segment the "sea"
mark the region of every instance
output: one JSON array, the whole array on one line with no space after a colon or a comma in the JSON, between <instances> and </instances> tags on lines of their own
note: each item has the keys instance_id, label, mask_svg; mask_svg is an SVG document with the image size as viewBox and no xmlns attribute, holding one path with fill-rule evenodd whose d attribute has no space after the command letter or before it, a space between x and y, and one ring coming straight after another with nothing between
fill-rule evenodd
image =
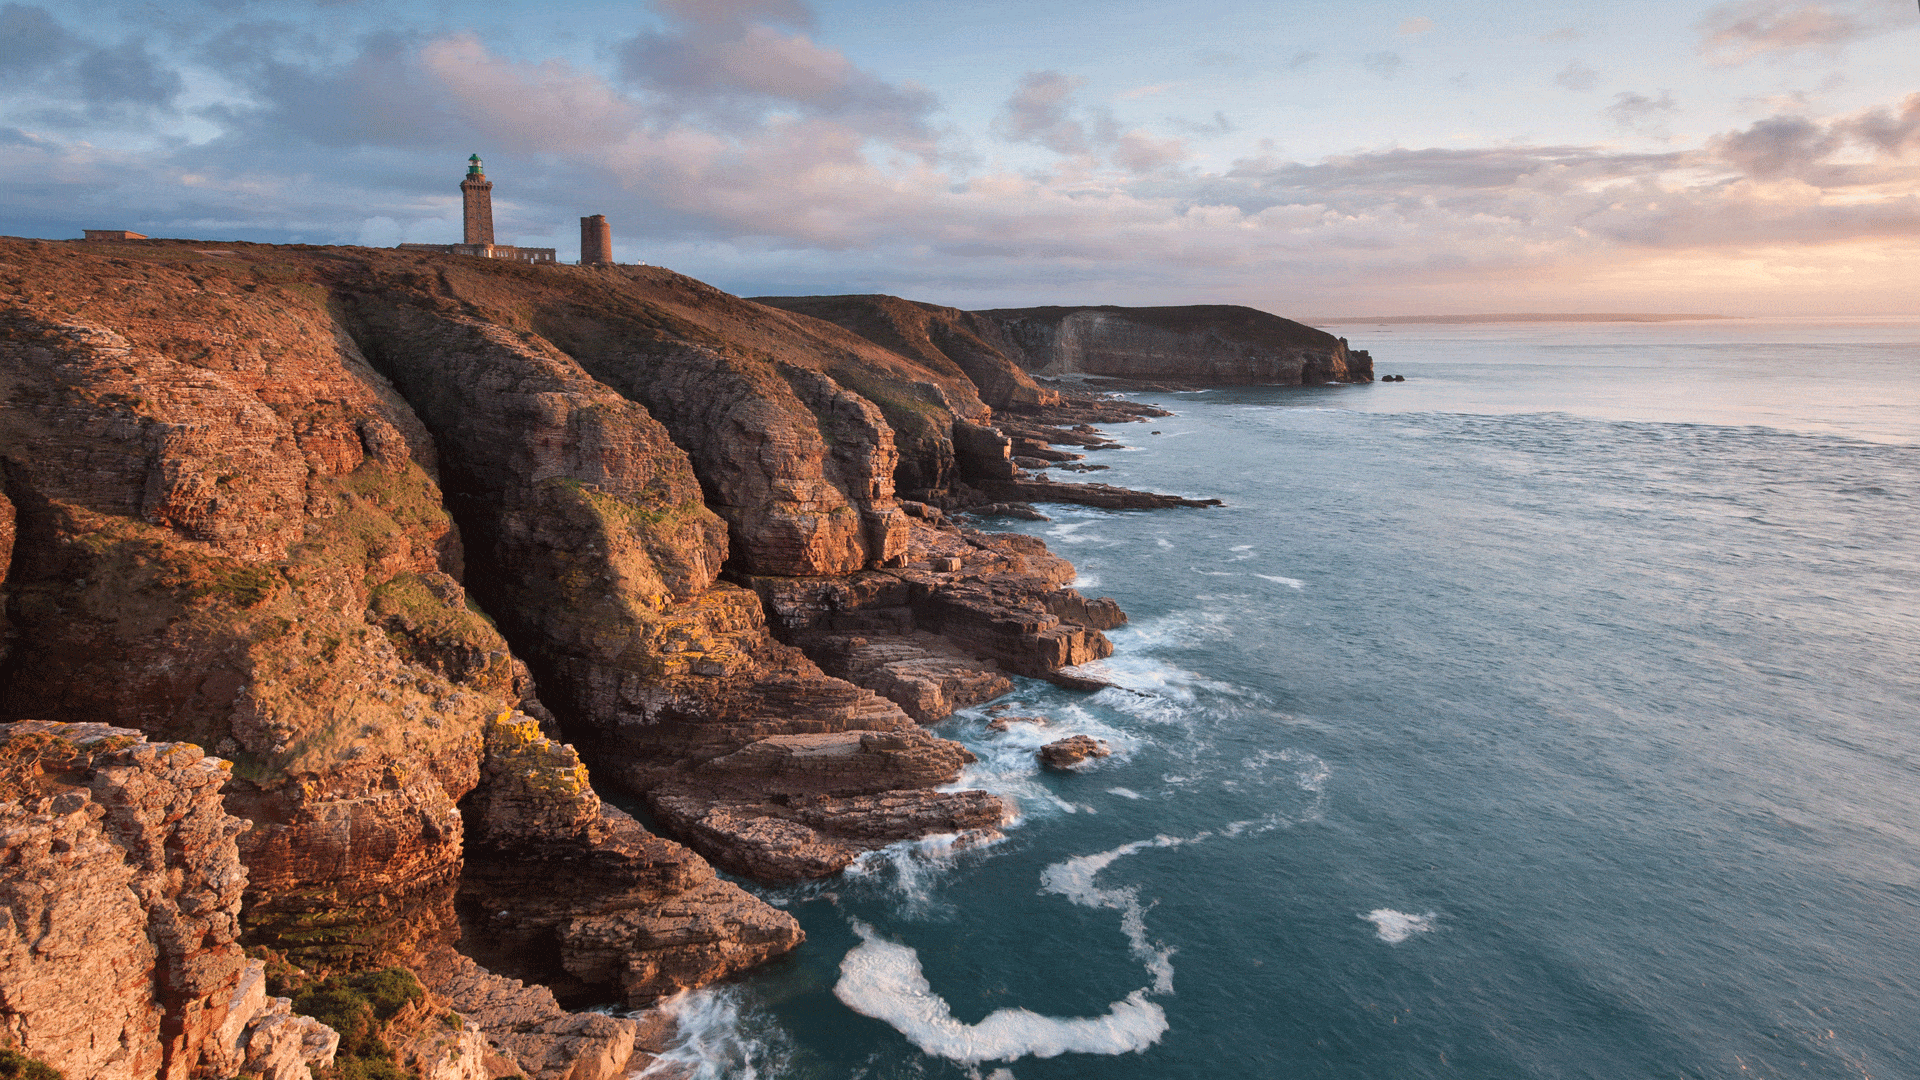
<instances>
[{"instance_id":1,"label":"sea","mask_svg":"<svg viewBox=\"0 0 1920 1080\"><path fill-rule=\"evenodd\" d=\"M1129 394L1175 415L1107 429L1128 447L1091 456L1112 469L1080 478L1225 501L1223 508L1135 513L1045 504L1050 521L989 524L1038 536L1076 565L1083 593L1115 597L1129 614L1095 694L1020 681L1005 715L1043 718L994 731L982 706L936 725L979 757L961 781L1014 799L1021 816L998 843L963 849L943 837L885 850L831 881L755 892L797 916L809 938L795 954L746 979L672 999L681 1035L650 1076L1004 1080L1225 1078L1875 1078L1920 1078L1920 319L1356 326L1340 330L1405 382ZM1043 772L1034 751L1072 733L1103 739L1113 753L1072 772Z\"/></svg>"}]
</instances>

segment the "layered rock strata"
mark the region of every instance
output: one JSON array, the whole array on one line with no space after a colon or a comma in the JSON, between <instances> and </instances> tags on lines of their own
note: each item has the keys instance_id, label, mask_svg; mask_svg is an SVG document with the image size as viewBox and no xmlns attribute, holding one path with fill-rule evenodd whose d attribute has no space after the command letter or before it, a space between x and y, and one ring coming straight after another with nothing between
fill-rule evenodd
<instances>
[{"instance_id":1,"label":"layered rock strata","mask_svg":"<svg viewBox=\"0 0 1920 1080\"><path fill-rule=\"evenodd\" d=\"M660 1017L639 1019L596 1012L575 1013L562 1008L548 988L492 973L464 955L447 950L430 957L424 966L429 987L467 1020L486 1047L482 1063L489 1078L517 1075L553 1080L625 1080L651 1063L650 1051L662 1050L665 1040Z\"/></svg>"},{"instance_id":2,"label":"layered rock strata","mask_svg":"<svg viewBox=\"0 0 1920 1080\"><path fill-rule=\"evenodd\" d=\"M794 919L715 876L708 864L681 845L649 833L628 815L600 802L574 749L544 737L532 718L504 716L489 724L484 782L468 807L473 845L462 893L474 942L494 968L562 987L612 986L634 1007L745 970L793 948L805 938Z\"/></svg>"},{"instance_id":3,"label":"layered rock strata","mask_svg":"<svg viewBox=\"0 0 1920 1080\"><path fill-rule=\"evenodd\" d=\"M246 1072L279 1080L306 1080L307 1066L331 1064L339 1037L315 1020L292 1015L287 1000L266 997L261 962L248 960L239 943L239 909L247 878L235 840L249 825L225 813L219 793L231 766L188 743L148 743L137 731L98 724L28 722L0 725L0 1029L10 1044L76 1078L181 1080Z\"/></svg>"}]
</instances>

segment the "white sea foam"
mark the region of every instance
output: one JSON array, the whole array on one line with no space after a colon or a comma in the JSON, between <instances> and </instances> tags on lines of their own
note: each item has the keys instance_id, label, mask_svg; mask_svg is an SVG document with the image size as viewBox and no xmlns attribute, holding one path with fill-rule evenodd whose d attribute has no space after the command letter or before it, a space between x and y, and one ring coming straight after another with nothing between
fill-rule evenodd
<instances>
[{"instance_id":1,"label":"white sea foam","mask_svg":"<svg viewBox=\"0 0 1920 1080\"><path fill-rule=\"evenodd\" d=\"M1232 637L1241 628L1234 613L1226 610L1212 610L1201 608L1136 623L1130 623L1114 632L1112 636L1122 655L1136 649L1151 649L1168 646L1179 647Z\"/></svg>"},{"instance_id":2,"label":"white sea foam","mask_svg":"<svg viewBox=\"0 0 1920 1080\"><path fill-rule=\"evenodd\" d=\"M1146 797L1137 792L1127 788L1118 786L1106 789L1108 793L1132 800L1140 800Z\"/></svg>"},{"instance_id":3,"label":"white sea foam","mask_svg":"<svg viewBox=\"0 0 1920 1080\"><path fill-rule=\"evenodd\" d=\"M656 1078L681 1080L766 1080L786 1074L791 1054L791 1039L771 1018L745 1005L743 991L735 987L684 991L662 1000L657 1007L675 1021L674 1042L642 1071L632 1074L630 1080Z\"/></svg>"},{"instance_id":4,"label":"white sea foam","mask_svg":"<svg viewBox=\"0 0 1920 1080\"><path fill-rule=\"evenodd\" d=\"M1259 818L1230 822L1220 827L1219 834L1224 837L1233 838L1245 835L1257 835L1292 825L1291 819L1280 813L1272 813Z\"/></svg>"},{"instance_id":5,"label":"white sea foam","mask_svg":"<svg viewBox=\"0 0 1920 1080\"><path fill-rule=\"evenodd\" d=\"M1088 589L1097 588L1100 584L1100 578L1096 575L1082 571L1078 573L1070 585L1076 589Z\"/></svg>"},{"instance_id":6,"label":"white sea foam","mask_svg":"<svg viewBox=\"0 0 1920 1080\"><path fill-rule=\"evenodd\" d=\"M1305 582L1299 579L1282 576L1255 573L1253 576L1298 590L1305 588Z\"/></svg>"},{"instance_id":7,"label":"white sea foam","mask_svg":"<svg viewBox=\"0 0 1920 1080\"><path fill-rule=\"evenodd\" d=\"M926 918L951 914L951 905L934 902L933 891L939 877L952 868L957 858L964 852L990 847L1001 842L1001 838L985 839L974 833L944 833L894 843L862 855L842 871L848 880L887 887L900 902L896 913L909 918Z\"/></svg>"},{"instance_id":8,"label":"white sea foam","mask_svg":"<svg viewBox=\"0 0 1920 1080\"><path fill-rule=\"evenodd\" d=\"M1144 849L1173 847L1203 839L1212 834L1204 832L1189 838L1163 836L1127 844L1109 851L1071 858L1045 867L1041 874L1042 891L1058 894L1081 906L1121 911L1122 931L1128 940L1132 954L1139 958L1154 977L1153 994L1172 994L1172 948L1149 940L1144 921L1146 907L1139 900L1137 886L1103 889L1094 882L1097 875L1116 860Z\"/></svg>"},{"instance_id":9,"label":"white sea foam","mask_svg":"<svg viewBox=\"0 0 1920 1080\"><path fill-rule=\"evenodd\" d=\"M943 790L982 789L1013 801L1023 816L1033 811L1075 813L1092 809L1062 798L1043 778L1037 751L1047 744L1074 735L1087 735L1108 745L1111 755L1092 766L1098 768L1125 763L1150 739L1107 724L1099 716L1077 704L1056 704L1043 709L1051 721L1044 725L1013 722L1006 731L997 732L986 728L988 714L978 710L964 710L959 719L966 722L956 730L943 729L942 733L963 743L977 759L965 768L956 782ZM1017 714L1030 706L1014 701L1010 706Z\"/></svg>"},{"instance_id":10,"label":"white sea foam","mask_svg":"<svg viewBox=\"0 0 1920 1080\"><path fill-rule=\"evenodd\" d=\"M1055 524L1043 531L1050 542L1061 544L1076 544L1094 542L1105 542L1105 537L1094 534L1082 534L1081 530L1098 523L1097 519Z\"/></svg>"},{"instance_id":11,"label":"white sea foam","mask_svg":"<svg viewBox=\"0 0 1920 1080\"><path fill-rule=\"evenodd\" d=\"M1326 782L1331 776L1331 769L1323 760L1309 752L1288 748L1277 755L1280 760L1296 766L1295 781L1302 789L1318 794L1322 793Z\"/></svg>"},{"instance_id":12,"label":"white sea foam","mask_svg":"<svg viewBox=\"0 0 1920 1080\"><path fill-rule=\"evenodd\" d=\"M1374 924L1379 939L1392 945L1404 941L1415 933L1431 932L1436 914L1432 912L1421 915L1409 914L1381 907L1358 917Z\"/></svg>"},{"instance_id":13,"label":"white sea foam","mask_svg":"<svg viewBox=\"0 0 1920 1080\"><path fill-rule=\"evenodd\" d=\"M1235 553L1233 557L1232 561L1239 561L1251 558L1253 557L1254 545L1247 544L1233 546L1229 550Z\"/></svg>"},{"instance_id":14,"label":"white sea foam","mask_svg":"<svg viewBox=\"0 0 1920 1080\"><path fill-rule=\"evenodd\" d=\"M1167 550L1173 549L1175 545L1168 539L1162 537L1156 539L1156 545L1162 549Z\"/></svg>"},{"instance_id":15,"label":"white sea foam","mask_svg":"<svg viewBox=\"0 0 1920 1080\"><path fill-rule=\"evenodd\" d=\"M853 1011L887 1022L925 1052L959 1062L1011 1061L1024 1056L1050 1057L1069 1052L1112 1055L1142 1051L1156 1043L1169 1027L1163 1008L1149 1000L1143 988L1112 1004L1104 1017L1057 1018L1018 1008L1000 1009L971 1026L955 1019L947 1002L933 991L914 948L884 940L869 926L855 919L851 924L863 942L844 956L833 994Z\"/></svg>"}]
</instances>

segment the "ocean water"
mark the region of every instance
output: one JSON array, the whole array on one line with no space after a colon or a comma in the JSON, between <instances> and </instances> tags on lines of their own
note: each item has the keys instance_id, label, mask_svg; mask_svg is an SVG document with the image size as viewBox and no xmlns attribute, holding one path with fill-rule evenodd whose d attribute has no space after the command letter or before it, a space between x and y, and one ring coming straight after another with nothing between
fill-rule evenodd
<instances>
[{"instance_id":1,"label":"ocean water","mask_svg":"<svg viewBox=\"0 0 1920 1080\"><path fill-rule=\"evenodd\" d=\"M1023 818L997 845L959 852L935 840L886 852L837 880L760 893L795 913L810 937L800 952L746 981L678 999L684 1041L669 1057L705 1078L1202 1078L1920 1077L1920 321L1345 328L1401 384L1136 395L1178 415L1110 429L1133 449L1099 454L1105 482L1226 499L1224 509L1127 514L1050 505L1051 523L1013 523L1076 562L1087 594L1115 596L1132 617L1104 668L1120 688L1081 695L1026 681L1010 701L1050 724L994 734L977 708L938 726L981 757L965 780L1017 798ZM1032 756L1042 742L1082 731L1108 741L1115 754L1073 774L1042 774Z\"/></svg>"}]
</instances>

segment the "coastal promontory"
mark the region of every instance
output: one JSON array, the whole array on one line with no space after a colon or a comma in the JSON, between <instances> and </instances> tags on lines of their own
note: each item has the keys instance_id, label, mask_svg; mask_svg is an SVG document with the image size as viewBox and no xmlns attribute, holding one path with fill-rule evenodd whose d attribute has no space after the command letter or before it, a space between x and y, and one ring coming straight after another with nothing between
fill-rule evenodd
<instances>
[{"instance_id":1,"label":"coastal promontory","mask_svg":"<svg viewBox=\"0 0 1920 1080\"><path fill-rule=\"evenodd\" d=\"M657 267L535 265L422 252L165 241L66 243L0 239L0 843L0 1033L73 1079L265 1075L284 1080L374 1057L435 1080L514 1076L609 1080L642 1066L661 1034L645 1022L576 1009L611 1003L634 1007L753 968L802 944L798 924L715 870L769 883L828 876L885 845L934 834L990 839L1014 809L987 791L954 789L972 755L924 725L1008 691L1015 675L1085 684L1067 668L1109 655L1118 606L1073 590L1074 569L1031 537L974 529L965 512L1060 497L1117 506L1187 505L1186 500L1050 478L1117 444L1097 428L1157 411L1035 379L1060 372L1143 372L1160 353L1198 358L1169 377L1293 382L1361 376L1337 339L1272 342L1225 317L1210 331L1203 316L962 312L900 301L752 303Z\"/></svg>"}]
</instances>

